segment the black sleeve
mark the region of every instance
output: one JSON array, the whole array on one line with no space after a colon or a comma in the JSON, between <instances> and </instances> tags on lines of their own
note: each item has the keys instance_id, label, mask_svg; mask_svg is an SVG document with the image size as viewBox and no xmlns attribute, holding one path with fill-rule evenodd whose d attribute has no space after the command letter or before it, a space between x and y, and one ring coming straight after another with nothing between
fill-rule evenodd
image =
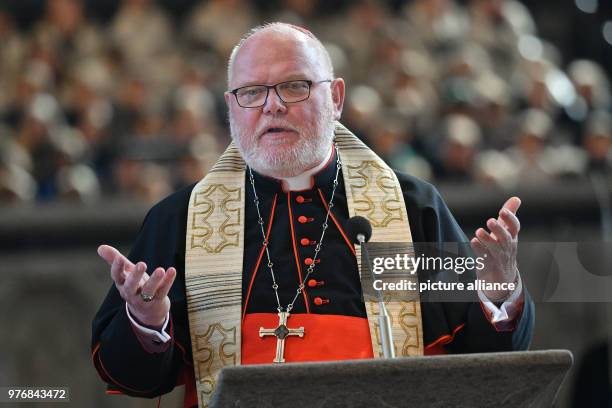
<instances>
[{"instance_id":1,"label":"black sleeve","mask_svg":"<svg viewBox=\"0 0 612 408\"><path fill-rule=\"evenodd\" d=\"M164 352L151 353L144 349L134 331L125 311L125 303L113 284L92 323L92 360L102 379L107 382L110 390L116 390L129 395L141 397L154 397L171 391L177 383L177 377L181 369L192 363L184 288L184 248L187 208L190 190L178 192L154 206L146 216L134 245L128 257L132 263L145 261L149 273L159 266L166 268L173 266L177 269L177 276L169 294L171 302L170 319L167 330L172 338Z\"/></svg>"},{"instance_id":2,"label":"black sleeve","mask_svg":"<svg viewBox=\"0 0 612 408\"><path fill-rule=\"evenodd\" d=\"M480 302L451 302L443 303L421 302L425 346L433 344L441 338L450 339L444 341L446 350L453 353L483 352L521 350L527 349L532 337L534 324L535 308L527 290L523 285L524 307L513 331L498 331L486 318ZM459 226L438 192L432 185L407 175L397 174L402 186L414 242L444 243L449 242L467 243L463 247L470 251L467 238ZM468 279L474 280L476 275L471 275Z\"/></svg>"}]
</instances>

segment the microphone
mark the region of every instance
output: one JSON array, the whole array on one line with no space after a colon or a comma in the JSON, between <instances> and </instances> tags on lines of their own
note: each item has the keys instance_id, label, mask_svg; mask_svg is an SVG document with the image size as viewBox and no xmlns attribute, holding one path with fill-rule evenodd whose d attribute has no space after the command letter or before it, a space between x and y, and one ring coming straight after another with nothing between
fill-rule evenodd
<instances>
[{"instance_id":1,"label":"microphone","mask_svg":"<svg viewBox=\"0 0 612 408\"><path fill-rule=\"evenodd\" d=\"M365 266L370 273L373 283L375 279L372 269L370 267L370 259L366 243L369 241L372 235L372 227L369 221L365 218L361 216L354 216L349 219L347 226L347 232L353 243L361 245L363 251ZM380 291L376 291L379 305L379 314L378 321L381 339L381 344L384 358L395 358L395 350L393 344L393 337L389 315L387 311ZM362 269L364 266L362 261Z\"/></svg>"},{"instance_id":2,"label":"microphone","mask_svg":"<svg viewBox=\"0 0 612 408\"><path fill-rule=\"evenodd\" d=\"M352 216L348 222L347 231L352 240L356 244L361 244L369 241L371 237L372 233L372 227L369 221L365 218L361 216Z\"/></svg>"}]
</instances>

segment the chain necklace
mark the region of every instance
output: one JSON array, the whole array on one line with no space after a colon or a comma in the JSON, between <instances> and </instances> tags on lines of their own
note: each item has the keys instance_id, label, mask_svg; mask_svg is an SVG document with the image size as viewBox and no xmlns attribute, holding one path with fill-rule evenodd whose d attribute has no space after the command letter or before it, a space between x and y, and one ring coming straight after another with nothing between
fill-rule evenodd
<instances>
[{"instance_id":1,"label":"chain necklace","mask_svg":"<svg viewBox=\"0 0 612 408\"><path fill-rule=\"evenodd\" d=\"M293 308L294 304L298 297L305 287L305 283L314 270L317 258L322 246L326 231L328 227L328 221L332 207L338 182L339 173L342 166L339 154L337 154L336 165L336 174L333 183L333 187L326 215L322 227L321 236L315 248L315 252L311 263L307 269L307 273L298 287L295 295L292 301L286 306L286 310L283 310L278 293L278 287L273 268L273 263L271 260L268 248L268 242L264 230L264 222L260 212L259 199L257 194L252 170L250 166L248 167L249 175L249 179L254 195L254 201L258 216L258 221L263 239L263 243L268 261L267 265L273 282L272 288L273 288L278 305L277 310L280 314L285 313L287 317ZM334 150L337 150L334 143ZM279 324L280 328L284 324ZM279 339L281 338L277 335Z\"/></svg>"}]
</instances>

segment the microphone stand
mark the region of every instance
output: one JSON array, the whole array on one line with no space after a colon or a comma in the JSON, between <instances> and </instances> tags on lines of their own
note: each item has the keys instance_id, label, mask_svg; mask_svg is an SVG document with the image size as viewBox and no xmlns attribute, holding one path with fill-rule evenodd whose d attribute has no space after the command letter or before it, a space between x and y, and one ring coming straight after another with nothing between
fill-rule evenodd
<instances>
[{"instance_id":1,"label":"microphone stand","mask_svg":"<svg viewBox=\"0 0 612 408\"><path fill-rule=\"evenodd\" d=\"M393 337L390 319L384 303L381 291L376 291L378 300L379 310L379 315L378 320L381 339L381 342L384 358L395 358L395 350L393 344ZM361 233L357 234L357 238L364 252L365 261L373 282L375 277L371 268L370 267L370 263L369 254L367 249L365 235Z\"/></svg>"}]
</instances>

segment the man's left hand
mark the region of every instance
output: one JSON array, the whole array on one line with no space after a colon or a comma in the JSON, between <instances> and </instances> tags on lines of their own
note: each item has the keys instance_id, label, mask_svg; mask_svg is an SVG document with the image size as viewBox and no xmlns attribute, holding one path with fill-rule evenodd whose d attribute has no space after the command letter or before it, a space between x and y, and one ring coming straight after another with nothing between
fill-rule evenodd
<instances>
[{"instance_id":1,"label":"man's left hand","mask_svg":"<svg viewBox=\"0 0 612 408\"><path fill-rule=\"evenodd\" d=\"M470 244L476 255L484 258L484 268L477 271L477 278L484 280L488 283L504 283L516 282L518 277L518 270L516 261L518 238L518 233L520 229L520 223L516 215L517 211L521 204L521 200L517 197L512 197L505 202L500 211L498 219L490 218L486 224L490 232L483 228L478 228L475 233L475 237L471 239ZM505 300L512 291L483 291L488 298L494 301Z\"/></svg>"}]
</instances>

